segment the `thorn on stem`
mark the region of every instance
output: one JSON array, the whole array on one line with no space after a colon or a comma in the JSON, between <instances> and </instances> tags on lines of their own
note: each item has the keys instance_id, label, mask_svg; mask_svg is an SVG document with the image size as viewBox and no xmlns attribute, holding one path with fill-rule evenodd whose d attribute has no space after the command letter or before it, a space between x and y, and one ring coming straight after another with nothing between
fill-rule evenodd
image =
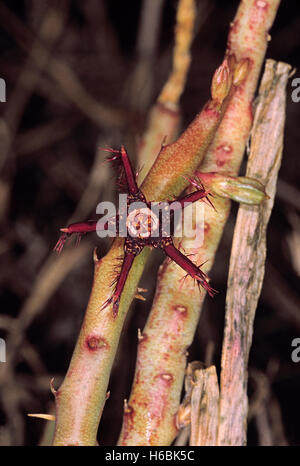
<instances>
[{"instance_id":1,"label":"thorn on stem","mask_svg":"<svg viewBox=\"0 0 300 466\"><path fill-rule=\"evenodd\" d=\"M54 396L55 398L57 394L57 391L54 386L54 378L55 377L51 378L50 383L50 389L52 393Z\"/></svg>"},{"instance_id":2,"label":"thorn on stem","mask_svg":"<svg viewBox=\"0 0 300 466\"><path fill-rule=\"evenodd\" d=\"M55 421L56 418L55 415L47 414L40 414L28 413L27 416L30 417L39 418L50 421Z\"/></svg>"},{"instance_id":3,"label":"thorn on stem","mask_svg":"<svg viewBox=\"0 0 300 466\"><path fill-rule=\"evenodd\" d=\"M131 414L133 413L133 409L128 403L127 399L124 399L124 413L127 414Z\"/></svg>"}]
</instances>

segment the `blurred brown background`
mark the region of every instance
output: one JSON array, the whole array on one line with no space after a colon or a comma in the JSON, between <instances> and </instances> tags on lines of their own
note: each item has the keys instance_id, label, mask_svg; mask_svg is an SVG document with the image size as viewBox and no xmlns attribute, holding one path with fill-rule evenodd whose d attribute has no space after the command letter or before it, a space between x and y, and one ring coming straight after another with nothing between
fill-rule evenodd
<instances>
[{"instance_id":1,"label":"blurred brown background","mask_svg":"<svg viewBox=\"0 0 300 466\"><path fill-rule=\"evenodd\" d=\"M49 379L54 376L56 387L60 384L68 366L88 298L93 274L92 250L95 245L102 256L110 245L93 235L84 238L79 248L69 245L65 254L57 258L52 252L60 228L72 221L95 218L95 208L99 200L115 200L114 177L107 166L100 165L104 155L98 147L125 144L132 158L145 124L147 112L167 78L171 63L176 0L87 0L9 0L0 2L0 77L6 81L7 103L0 103L0 167L1 263L0 276L1 298L0 335L7 342L7 363L0 363L0 445L34 445L48 442L52 423L26 417L27 413L53 413L53 398L49 389ZM268 230L268 256L264 286L257 311L249 368L249 444L300 444L299 414L300 365L291 361L292 339L300 336L300 298L298 294L300 267L300 193L298 183L300 171L299 144L300 103L292 103L290 84L288 88L285 145L276 201ZM208 98L211 75L223 58L228 28L239 2L235 0L198 0L199 11L192 53L193 59L182 101L182 128L186 126ZM142 286L149 289L147 303L135 301L128 317L110 383L111 396L106 405L99 431L99 441L106 446L116 442L121 424L123 399L128 397L135 364L137 329L144 326L155 287L155 275L148 271L159 266L163 256L155 252L143 276ZM205 360L209 349L213 349L212 361L219 367L223 327L226 280L236 205L232 211L211 275L214 287L221 292L212 300L207 298L195 342L190 350L189 360ZM300 5L298 0L283 0L273 29L267 56L299 67L300 55Z\"/></svg>"}]
</instances>

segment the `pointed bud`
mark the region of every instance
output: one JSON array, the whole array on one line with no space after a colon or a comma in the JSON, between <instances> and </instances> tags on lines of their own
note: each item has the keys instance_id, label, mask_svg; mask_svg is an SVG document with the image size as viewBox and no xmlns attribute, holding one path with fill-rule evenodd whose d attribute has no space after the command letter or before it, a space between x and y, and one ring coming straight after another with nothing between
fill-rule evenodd
<instances>
[{"instance_id":1,"label":"pointed bud","mask_svg":"<svg viewBox=\"0 0 300 466\"><path fill-rule=\"evenodd\" d=\"M250 205L258 205L265 200L269 198L265 192L265 188L264 185L255 179L248 177L234 177L229 175L214 173L198 173L198 175L205 185L207 187L214 193L224 198L229 198L237 202Z\"/></svg>"},{"instance_id":2,"label":"pointed bud","mask_svg":"<svg viewBox=\"0 0 300 466\"><path fill-rule=\"evenodd\" d=\"M246 77L249 71L250 60L247 58L243 58L236 66L233 75L233 83L235 86L239 86L244 80Z\"/></svg>"},{"instance_id":3,"label":"pointed bud","mask_svg":"<svg viewBox=\"0 0 300 466\"><path fill-rule=\"evenodd\" d=\"M229 92L232 82L232 73L229 68L227 59L225 59L222 64L215 72L212 81L211 87L211 91L212 99L221 103L227 96Z\"/></svg>"},{"instance_id":4,"label":"pointed bud","mask_svg":"<svg viewBox=\"0 0 300 466\"><path fill-rule=\"evenodd\" d=\"M235 54L231 53L233 54L228 55L227 58L227 62L229 70L233 75L233 73L234 72L237 62Z\"/></svg>"}]
</instances>

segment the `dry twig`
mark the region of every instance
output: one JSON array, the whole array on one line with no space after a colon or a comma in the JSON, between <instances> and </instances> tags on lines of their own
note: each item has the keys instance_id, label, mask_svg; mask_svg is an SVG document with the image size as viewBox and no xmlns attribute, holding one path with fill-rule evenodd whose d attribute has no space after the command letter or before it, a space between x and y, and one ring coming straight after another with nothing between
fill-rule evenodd
<instances>
[{"instance_id":1,"label":"dry twig","mask_svg":"<svg viewBox=\"0 0 300 466\"><path fill-rule=\"evenodd\" d=\"M268 60L263 78L261 83L251 136L251 149L248 160L247 175L256 178L266 185L266 190L270 198L260 206L255 207L241 206L239 210L234 235L231 255L226 302L226 312L222 359L220 410L220 421L218 433L218 445L244 445L246 441L247 412L248 408L247 395L247 372L248 358L251 345L255 312L263 281L266 252L266 231L274 201L278 171L280 167L282 153L285 116L285 91L291 67L284 63Z\"/></svg>"}]
</instances>

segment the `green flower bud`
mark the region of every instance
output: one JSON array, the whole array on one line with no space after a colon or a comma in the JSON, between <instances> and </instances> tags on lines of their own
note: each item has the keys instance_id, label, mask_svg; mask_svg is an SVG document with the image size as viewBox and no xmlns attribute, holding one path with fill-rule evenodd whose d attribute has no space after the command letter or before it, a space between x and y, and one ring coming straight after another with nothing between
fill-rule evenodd
<instances>
[{"instance_id":1,"label":"green flower bud","mask_svg":"<svg viewBox=\"0 0 300 466\"><path fill-rule=\"evenodd\" d=\"M220 103L226 98L229 92L232 82L232 72L229 68L227 59L225 59L219 68L215 72L212 81L211 87L211 91L212 99Z\"/></svg>"},{"instance_id":2,"label":"green flower bud","mask_svg":"<svg viewBox=\"0 0 300 466\"><path fill-rule=\"evenodd\" d=\"M228 175L216 173L199 173L199 178L202 180L206 187L210 189L212 193L214 193L224 198L229 198L237 202L249 205L258 205L270 196L266 194L264 185L257 180L249 177L239 176L241 177L235 177Z\"/></svg>"}]
</instances>

